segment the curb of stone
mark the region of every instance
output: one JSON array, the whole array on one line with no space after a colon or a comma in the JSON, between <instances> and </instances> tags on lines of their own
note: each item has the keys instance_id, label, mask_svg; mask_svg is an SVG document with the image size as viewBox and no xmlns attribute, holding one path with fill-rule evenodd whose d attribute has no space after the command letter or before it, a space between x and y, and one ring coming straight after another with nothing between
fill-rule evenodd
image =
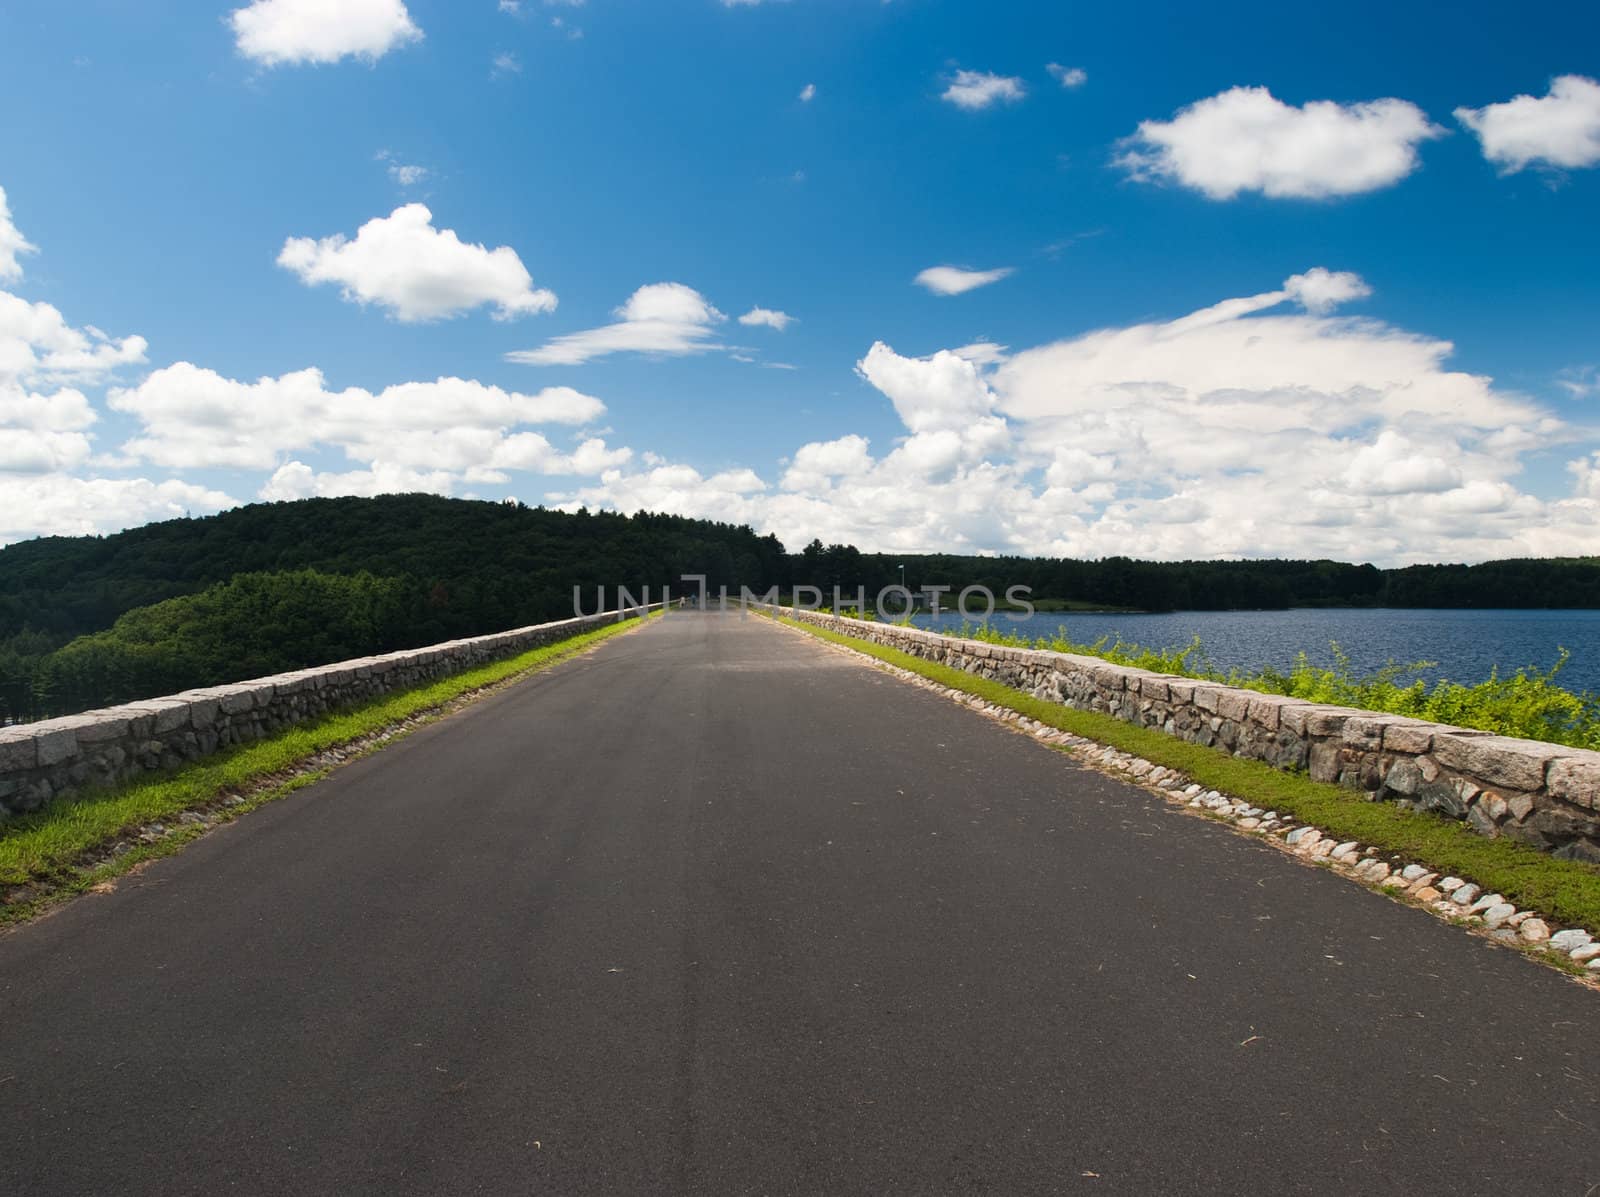
<instances>
[{"instance_id":1,"label":"curb of stone","mask_svg":"<svg viewBox=\"0 0 1600 1197\"><path fill-rule=\"evenodd\" d=\"M1299 858L1399 900L1562 971L1593 988L1600 989L1600 939L1584 927L1557 928L1535 911L1517 908L1502 896L1461 877L1443 876L1419 862L1409 862L1354 841L1341 842L1319 829L1195 783L1182 773L1084 737L1056 729L1003 706L992 703L842 645L820 639L822 644L988 717L1047 746L1069 752L1076 761L1143 788L1188 811L1222 823ZM774 620L775 625L818 642L819 638Z\"/></svg>"}]
</instances>

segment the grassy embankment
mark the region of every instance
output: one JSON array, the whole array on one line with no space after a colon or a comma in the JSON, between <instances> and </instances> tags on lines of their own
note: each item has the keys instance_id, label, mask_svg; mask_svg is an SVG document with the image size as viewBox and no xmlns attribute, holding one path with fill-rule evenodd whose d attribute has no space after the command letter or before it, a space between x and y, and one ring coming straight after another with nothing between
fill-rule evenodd
<instances>
[{"instance_id":1,"label":"grassy embankment","mask_svg":"<svg viewBox=\"0 0 1600 1197\"><path fill-rule=\"evenodd\" d=\"M1355 792L1187 742L1098 713L1079 711L917 656L784 617L785 624L907 670L951 688L1013 710L1049 726L1108 745L1181 772L1200 785L1275 810L1343 840L1357 841L1448 874L1460 875L1501 894L1517 906L1541 911L1564 923L1600 930L1600 868L1579 862L1555 859L1529 846L1508 840L1484 838L1459 822L1428 813L1403 810L1391 804L1369 802Z\"/></svg>"},{"instance_id":2,"label":"grassy embankment","mask_svg":"<svg viewBox=\"0 0 1600 1197\"><path fill-rule=\"evenodd\" d=\"M242 794L244 802L229 809L238 814L287 794L324 776L330 769L302 769L310 758L420 715L425 716L475 691L548 668L640 623L631 619L451 676L417 688L389 694L285 730L269 738L227 749L168 773L58 800L0 826L0 887L44 882L52 897L86 889L149 858L170 853L204 830L199 826L181 826L152 844L139 844L111 860L83 870L73 869L80 861L132 829L204 806L228 794ZM32 914L39 902L27 899L0 907L0 925Z\"/></svg>"}]
</instances>

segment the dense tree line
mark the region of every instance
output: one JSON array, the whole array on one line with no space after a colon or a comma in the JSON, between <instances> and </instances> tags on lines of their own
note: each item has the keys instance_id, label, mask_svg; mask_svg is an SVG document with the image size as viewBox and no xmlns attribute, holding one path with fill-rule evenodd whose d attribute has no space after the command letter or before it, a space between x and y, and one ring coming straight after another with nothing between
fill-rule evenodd
<instances>
[{"instance_id":1,"label":"dense tree line","mask_svg":"<svg viewBox=\"0 0 1600 1197\"><path fill-rule=\"evenodd\" d=\"M1333 561L1265 560L1152 562L1115 557L1092 561L1048 558L865 554L850 545L825 546L815 540L797 556L793 580L825 589L866 587L870 593L899 581L903 564L908 587L985 585L999 597L1011 585L1031 586L1033 596L1149 611L1270 609L1301 607L1600 608L1600 558L1507 560L1476 565L1420 565L1388 570Z\"/></svg>"},{"instance_id":2,"label":"dense tree line","mask_svg":"<svg viewBox=\"0 0 1600 1197\"><path fill-rule=\"evenodd\" d=\"M163 522L104 537L41 538L0 549L0 718L31 717L569 616L577 586L589 611L601 586L614 607L616 586L659 588L687 574L703 574L712 590L806 586L877 592L903 576L910 586L1029 586L1037 597L1147 610L1280 608L1296 606L1600 607L1600 559L1526 560L1388 570L1337 562L1260 560L1177 562L880 554L814 541L796 554L743 526L657 514L575 513L420 495L256 504L211 517Z\"/></svg>"}]
</instances>

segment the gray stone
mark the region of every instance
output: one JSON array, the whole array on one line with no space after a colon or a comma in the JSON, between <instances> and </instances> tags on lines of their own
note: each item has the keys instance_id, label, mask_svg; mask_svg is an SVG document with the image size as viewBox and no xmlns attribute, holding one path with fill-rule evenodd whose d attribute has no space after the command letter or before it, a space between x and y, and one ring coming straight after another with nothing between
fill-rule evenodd
<instances>
[{"instance_id":1,"label":"gray stone","mask_svg":"<svg viewBox=\"0 0 1600 1197\"><path fill-rule=\"evenodd\" d=\"M1499 826L1483 802L1473 804L1468 810L1466 821L1471 828L1479 834L1491 838L1499 835Z\"/></svg>"},{"instance_id":2,"label":"gray stone","mask_svg":"<svg viewBox=\"0 0 1600 1197\"><path fill-rule=\"evenodd\" d=\"M220 703L214 698L208 696L189 700L190 720L191 726L198 730L209 729L214 725L220 712Z\"/></svg>"},{"instance_id":3,"label":"gray stone","mask_svg":"<svg viewBox=\"0 0 1600 1197\"><path fill-rule=\"evenodd\" d=\"M1378 749L1382 744L1386 721L1381 715L1351 717L1345 720L1341 729L1341 740L1346 746L1367 751Z\"/></svg>"},{"instance_id":4,"label":"gray stone","mask_svg":"<svg viewBox=\"0 0 1600 1197\"><path fill-rule=\"evenodd\" d=\"M1544 787L1546 767L1553 759L1573 755L1574 750L1560 746L1500 736L1476 734L1466 731L1452 731L1434 736L1432 753L1439 762L1449 768L1472 774L1489 782L1524 791L1538 791Z\"/></svg>"},{"instance_id":5,"label":"gray stone","mask_svg":"<svg viewBox=\"0 0 1600 1197\"><path fill-rule=\"evenodd\" d=\"M1323 741L1312 744L1309 751L1309 774L1315 781L1332 782L1338 778L1340 770L1340 757L1338 745Z\"/></svg>"},{"instance_id":6,"label":"gray stone","mask_svg":"<svg viewBox=\"0 0 1600 1197\"><path fill-rule=\"evenodd\" d=\"M127 737L130 733L131 718L125 709L112 708L87 712L74 718L74 733L79 746L117 741Z\"/></svg>"},{"instance_id":7,"label":"gray stone","mask_svg":"<svg viewBox=\"0 0 1600 1197\"><path fill-rule=\"evenodd\" d=\"M35 768L38 763L36 737L24 727L0 728L0 772L19 772Z\"/></svg>"},{"instance_id":8,"label":"gray stone","mask_svg":"<svg viewBox=\"0 0 1600 1197\"><path fill-rule=\"evenodd\" d=\"M1460 886L1450 896L1453 903L1464 907L1470 905L1477 897L1480 891L1478 886L1468 883Z\"/></svg>"},{"instance_id":9,"label":"gray stone","mask_svg":"<svg viewBox=\"0 0 1600 1197\"><path fill-rule=\"evenodd\" d=\"M1236 723L1245 721L1248 717L1250 696L1247 692L1236 690L1223 690L1219 695L1217 712L1221 716Z\"/></svg>"},{"instance_id":10,"label":"gray stone","mask_svg":"<svg viewBox=\"0 0 1600 1197\"><path fill-rule=\"evenodd\" d=\"M1423 781L1421 770L1414 760L1399 760L1392 765L1385 779L1385 786L1394 793L1408 796L1416 795L1422 787Z\"/></svg>"},{"instance_id":11,"label":"gray stone","mask_svg":"<svg viewBox=\"0 0 1600 1197\"><path fill-rule=\"evenodd\" d=\"M1586 945L1592 942L1593 938L1589 932L1580 928L1569 928L1556 933L1551 936L1549 943L1552 948L1567 952Z\"/></svg>"},{"instance_id":12,"label":"gray stone","mask_svg":"<svg viewBox=\"0 0 1600 1197\"><path fill-rule=\"evenodd\" d=\"M180 699L173 698L156 700L148 705L156 708L153 730L157 736L166 735L190 726L191 708L189 703Z\"/></svg>"},{"instance_id":13,"label":"gray stone","mask_svg":"<svg viewBox=\"0 0 1600 1197\"><path fill-rule=\"evenodd\" d=\"M1466 813L1466 806L1457 793L1454 785L1442 780L1436 780L1424 785L1418 795L1419 804L1425 809L1434 810L1454 818L1463 818Z\"/></svg>"},{"instance_id":14,"label":"gray stone","mask_svg":"<svg viewBox=\"0 0 1600 1197\"><path fill-rule=\"evenodd\" d=\"M1569 955L1574 962L1583 963L1591 961L1600 956L1600 942L1591 941L1570 950Z\"/></svg>"},{"instance_id":15,"label":"gray stone","mask_svg":"<svg viewBox=\"0 0 1600 1197\"><path fill-rule=\"evenodd\" d=\"M1469 908L1469 913L1478 913L1490 907L1504 902L1503 896L1498 893L1489 893L1475 899Z\"/></svg>"},{"instance_id":16,"label":"gray stone","mask_svg":"<svg viewBox=\"0 0 1600 1197\"><path fill-rule=\"evenodd\" d=\"M1482 912L1485 925L1490 928L1500 927L1507 920L1516 913L1516 908L1509 903L1499 902L1489 907Z\"/></svg>"},{"instance_id":17,"label":"gray stone","mask_svg":"<svg viewBox=\"0 0 1600 1197\"><path fill-rule=\"evenodd\" d=\"M1554 798L1593 810L1600 809L1600 753L1572 750L1573 756L1551 762L1548 767L1547 782L1548 791Z\"/></svg>"},{"instance_id":18,"label":"gray stone","mask_svg":"<svg viewBox=\"0 0 1600 1197\"><path fill-rule=\"evenodd\" d=\"M1554 850L1551 855L1559 859L1576 860L1594 864L1600 864L1600 845L1586 839L1576 839Z\"/></svg>"},{"instance_id":19,"label":"gray stone","mask_svg":"<svg viewBox=\"0 0 1600 1197\"><path fill-rule=\"evenodd\" d=\"M1418 755L1428 752L1432 745L1433 736L1439 725L1413 720L1402 717L1390 717L1385 726L1382 746L1386 752L1404 753Z\"/></svg>"},{"instance_id":20,"label":"gray stone","mask_svg":"<svg viewBox=\"0 0 1600 1197\"><path fill-rule=\"evenodd\" d=\"M1269 731L1278 731L1282 721L1282 712L1287 705L1299 705L1300 700L1274 695L1251 695L1247 708L1247 716L1250 721Z\"/></svg>"},{"instance_id":21,"label":"gray stone","mask_svg":"<svg viewBox=\"0 0 1600 1197\"><path fill-rule=\"evenodd\" d=\"M1527 825L1546 837L1560 841L1579 837L1586 838L1600 837L1600 822L1570 807L1558 809L1553 808L1537 810L1527 821Z\"/></svg>"},{"instance_id":22,"label":"gray stone","mask_svg":"<svg viewBox=\"0 0 1600 1197\"><path fill-rule=\"evenodd\" d=\"M79 747L75 733L69 726L47 731L39 730L35 740L38 764L41 768L57 765L72 759L79 754Z\"/></svg>"}]
</instances>

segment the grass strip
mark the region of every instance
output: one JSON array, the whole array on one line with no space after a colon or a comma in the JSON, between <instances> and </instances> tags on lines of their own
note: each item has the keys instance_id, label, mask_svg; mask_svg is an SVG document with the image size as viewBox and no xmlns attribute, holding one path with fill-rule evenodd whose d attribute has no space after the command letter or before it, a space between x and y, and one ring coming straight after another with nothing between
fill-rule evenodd
<instances>
[{"instance_id":1,"label":"grass strip","mask_svg":"<svg viewBox=\"0 0 1600 1197\"><path fill-rule=\"evenodd\" d=\"M66 875L85 856L133 828L209 803L221 796L295 768L312 757L448 703L473 691L547 668L639 624L636 617L414 688L378 697L285 730L266 739L235 746L164 774L51 801L38 811L9 821L0 831L0 887L47 881L76 892L153 856L168 854L204 829L182 827L155 844L141 844L106 864L76 876ZM250 797L237 811L248 810L317 780L326 770L301 773ZM34 902L0 906L0 924L25 918Z\"/></svg>"},{"instance_id":2,"label":"grass strip","mask_svg":"<svg viewBox=\"0 0 1600 1197\"><path fill-rule=\"evenodd\" d=\"M1184 773L1197 783L1287 815L1343 840L1358 841L1442 872L1470 879L1519 907L1541 911L1564 923L1600 931L1600 869L1582 862L1560 860L1530 846L1510 840L1485 838L1461 823L1428 812L1408 811L1387 803L1372 802L1344 788L1176 738L1158 730L1133 725L1106 714L1076 710L899 650L783 617L787 625L899 667L950 688L1012 710L1055 728L1102 743Z\"/></svg>"}]
</instances>

